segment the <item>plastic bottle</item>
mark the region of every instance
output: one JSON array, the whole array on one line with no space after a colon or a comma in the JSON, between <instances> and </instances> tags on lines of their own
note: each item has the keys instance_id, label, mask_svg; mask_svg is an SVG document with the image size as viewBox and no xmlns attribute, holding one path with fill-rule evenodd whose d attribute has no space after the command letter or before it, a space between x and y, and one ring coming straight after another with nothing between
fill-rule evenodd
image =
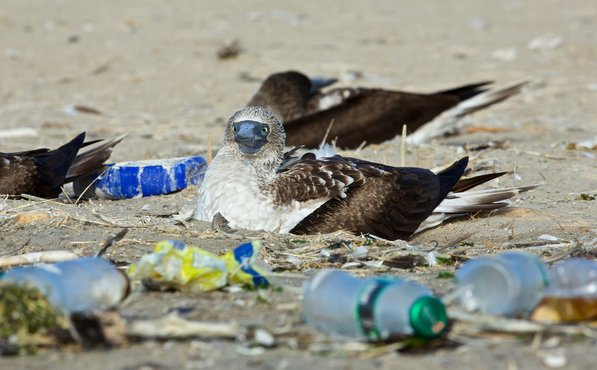
<instances>
[{"instance_id":1,"label":"plastic bottle","mask_svg":"<svg viewBox=\"0 0 597 370\"><path fill-rule=\"evenodd\" d=\"M534 311L532 319L540 321L561 322L583 321L597 318L597 262L578 258L573 258L554 265L549 270L550 280L550 284L545 293L545 295L538 308Z\"/></svg>"},{"instance_id":2,"label":"plastic bottle","mask_svg":"<svg viewBox=\"0 0 597 370\"><path fill-rule=\"evenodd\" d=\"M313 327L326 333L374 341L385 340L396 335L415 335L426 338L436 338L446 327L448 320L444 305L436 298L432 297L432 292L425 286L414 281L401 280L393 278L376 278L360 279L343 272L332 270L323 270L313 277L304 287L303 309L308 323Z\"/></svg>"},{"instance_id":3,"label":"plastic bottle","mask_svg":"<svg viewBox=\"0 0 597 370\"><path fill-rule=\"evenodd\" d=\"M83 312L95 308L105 308L114 306L128 295L129 289L129 283L126 275L109 262L101 258L83 258L52 264L42 264L32 267L19 267L8 272L2 277L2 281L14 282L20 284L29 283L38 288L47 297L51 304L71 312Z\"/></svg>"},{"instance_id":4,"label":"plastic bottle","mask_svg":"<svg viewBox=\"0 0 597 370\"><path fill-rule=\"evenodd\" d=\"M522 252L510 252L491 257L481 257L467 262L456 272L456 285L454 291L457 300L467 311L480 311L487 314L497 314L511 316L530 313L542 299L546 288L549 283L549 277L545 266L537 256Z\"/></svg>"}]
</instances>

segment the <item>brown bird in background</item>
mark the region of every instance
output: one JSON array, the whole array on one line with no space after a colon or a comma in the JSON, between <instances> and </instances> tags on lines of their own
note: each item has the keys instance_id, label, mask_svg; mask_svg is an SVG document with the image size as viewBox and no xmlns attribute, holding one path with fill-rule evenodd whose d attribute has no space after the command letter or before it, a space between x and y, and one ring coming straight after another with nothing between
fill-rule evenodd
<instances>
[{"instance_id":1,"label":"brown bird in background","mask_svg":"<svg viewBox=\"0 0 597 370\"><path fill-rule=\"evenodd\" d=\"M260 89L251 99L247 106L259 106L267 109L275 114L283 124L287 136L286 145L293 146L304 145L308 148L315 148L319 146L332 122L327 142L337 138L336 147L353 149L359 147L365 140L367 144L381 143L401 134L403 125L407 125L408 134L412 133L441 114L476 96L480 98L470 101L460 109L453 110L454 120L464 115L501 101L519 92L525 82L490 91L484 87L492 82L480 82L430 94L422 94L356 87L340 88L324 91L320 89L335 83L336 79L310 79L300 72L290 71L271 75L264 81ZM443 135L450 129L444 127L454 122L449 120L431 135L426 134L424 140Z\"/></svg>"},{"instance_id":2,"label":"brown bird in background","mask_svg":"<svg viewBox=\"0 0 597 370\"><path fill-rule=\"evenodd\" d=\"M11 195L28 194L48 198L57 197L61 191L61 187L65 184L86 176L98 169L109 159L115 146L126 137L126 134L119 136L83 153L77 154L81 148L97 143L101 140L84 143L85 133L81 133L68 143L54 150L46 149L37 149L28 151L9 153L0 153L0 194Z\"/></svg>"}]
</instances>

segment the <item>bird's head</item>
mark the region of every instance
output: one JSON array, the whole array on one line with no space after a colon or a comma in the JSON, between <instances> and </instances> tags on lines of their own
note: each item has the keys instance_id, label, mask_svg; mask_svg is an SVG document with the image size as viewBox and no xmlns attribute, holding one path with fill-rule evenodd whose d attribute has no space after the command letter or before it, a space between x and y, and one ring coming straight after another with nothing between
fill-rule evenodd
<instances>
[{"instance_id":1,"label":"bird's head","mask_svg":"<svg viewBox=\"0 0 597 370\"><path fill-rule=\"evenodd\" d=\"M273 113L261 107L249 107L238 111L228 120L225 134L224 145L236 155L247 158L263 159L269 161L281 159L282 157L286 136L282 125Z\"/></svg>"}]
</instances>

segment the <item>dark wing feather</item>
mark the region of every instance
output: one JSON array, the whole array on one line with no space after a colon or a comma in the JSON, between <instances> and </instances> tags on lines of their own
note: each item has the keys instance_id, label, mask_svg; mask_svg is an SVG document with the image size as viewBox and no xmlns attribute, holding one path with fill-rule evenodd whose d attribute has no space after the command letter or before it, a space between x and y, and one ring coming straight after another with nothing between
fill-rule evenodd
<instances>
[{"instance_id":1,"label":"dark wing feather","mask_svg":"<svg viewBox=\"0 0 597 370\"><path fill-rule=\"evenodd\" d=\"M352 88L336 89L314 95L306 105L304 116L291 120L284 120L283 122L287 136L286 145L294 145L303 144L308 148L316 148L324 137L330 122L335 120L328 136L328 142L337 137L336 146L343 148L357 148L364 140L369 144L381 143L401 134L403 125L407 125L407 129L410 134L446 110L451 108L461 102L485 91L482 87L490 82L483 82L468 85L432 94L419 94L378 89ZM318 107L321 99L333 100L334 95L340 103L328 109L320 111Z\"/></svg>"},{"instance_id":2,"label":"dark wing feather","mask_svg":"<svg viewBox=\"0 0 597 370\"><path fill-rule=\"evenodd\" d=\"M486 86L493 83L493 81L485 81L483 82L477 83L461 86L459 87L441 91L435 93L432 95L453 95L458 97L462 101L463 101L481 93L489 89L482 89L482 87Z\"/></svg>"},{"instance_id":3,"label":"dark wing feather","mask_svg":"<svg viewBox=\"0 0 597 370\"><path fill-rule=\"evenodd\" d=\"M285 144L290 146L302 144L309 148L314 148L318 146L325 135L331 121L335 120L328 136L328 142L337 137L336 146L343 148L357 148L364 140L369 144L384 142L402 133L402 125L406 124L409 132L412 132L444 111L458 104L460 100L457 96L447 95L423 95L389 91L377 89L358 89L359 94L352 99L347 100L342 104L329 109L288 121L283 122L287 137Z\"/></svg>"},{"instance_id":4,"label":"dark wing feather","mask_svg":"<svg viewBox=\"0 0 597 370\"><path fill-rule=\"evenodd\" d=\"M30 156L17 156L13 154L0 154L0 158L2 158L0 169L0 193L16 195L26 193L43 197L53 197L58 195L65 180L67 173L77 154L79 149L83 143L86 133L82 133L68 143L54 150L47 151L39 150L34 150Z\"/></svg>"},{"instance_id":5,"label":"dark wing feather","mask_svg":"<svg viewBox=\"0 0 597 370\"><path fill-rule=\"evenodd\" d=\"M35 156L40 154L49 152L51 150L47 148L38 148L40 149L36 149L27 151L15 152L11 152L10 154L14 156L26 157ZM98 142L102 141L102 139L97 139L99 140L94 140L86 142L83 143L80 147L80 149L87 146L92 145Z\"/></svg>"},{"instance_id":6,"label":"dark wing feather","mask_svg":"<svg viewBox=\"0 0 597 370\"><path fill-rule=\"evenodd\" d=\"M494 179L502 176L508 172L498 172L500 173L495 173L480 175L473 177L460 179L452 189L453 192L462 192L467 191L477 186L490 181Z\"/></svg>"},{"instance_id":7,"label":"dark wing feather","mask_svg":"<svg viewBox=\"0 0 597 370\"><path fill-rule=\"evenodd\" d=\"M276 204L290 204L293 200L304 201L324 197L340 198L345 197L345 189L363 185L365 181L364 175L357 169L351 161L338 156L331 158L316 159L314 153L307 153L300 158L297 163L286 169L280 168L275 183L263 189L275 195Z\"/></svg>"},{"instance_id":8,"label":"dark wing feather","mask_svg":"<svg viewBox=\"0 0 597 370\"><path fill-rule=\"evenodd\" d=\"M87 176L102 167L106 161L110 158L114 147L124 139L129 133L124 134L116 137L98 146L76 156L66 175L65 184ZM96 140L91 143L96 143L101 140Z\"/></svg>"},{"instance_id":9,"label":"dark wing feather","mask_svg":"<svg viewBox=\"0 0 597 370\"><path fill-rule=\"evenodd\" d=\"M436 175L428 170L417 168L395 168L353 159L355 169L363 174L366 179L362 186L348 188L346 192L346 197L331 199L296 225L290 232L297 234L307 234L328 233L344 229L356 234L372 234L389 240L408 239L446 196L462 175L468 163L468 156Z\"/></svg>"}]
</instances>

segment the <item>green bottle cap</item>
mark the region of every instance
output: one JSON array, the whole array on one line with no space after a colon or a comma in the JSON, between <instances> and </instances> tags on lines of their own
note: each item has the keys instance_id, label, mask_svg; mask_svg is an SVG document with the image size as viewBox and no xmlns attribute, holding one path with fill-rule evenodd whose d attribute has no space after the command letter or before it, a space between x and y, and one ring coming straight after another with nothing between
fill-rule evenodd
<instances>
[{"instance_id":1,"label":"green bottle cap","mask_svg":"<svg viewBox=\"0 0 597 370\"><path fill-rule=\"evenodd\" d=\"M448 319L444 305L442 304L440 300L434 297L427 296L419 299L414 303L410 311L410 323L415 332L416 335L424 338L431 339L435 338L441 334L447 327Z\"/></svg>"}]
</instances>

